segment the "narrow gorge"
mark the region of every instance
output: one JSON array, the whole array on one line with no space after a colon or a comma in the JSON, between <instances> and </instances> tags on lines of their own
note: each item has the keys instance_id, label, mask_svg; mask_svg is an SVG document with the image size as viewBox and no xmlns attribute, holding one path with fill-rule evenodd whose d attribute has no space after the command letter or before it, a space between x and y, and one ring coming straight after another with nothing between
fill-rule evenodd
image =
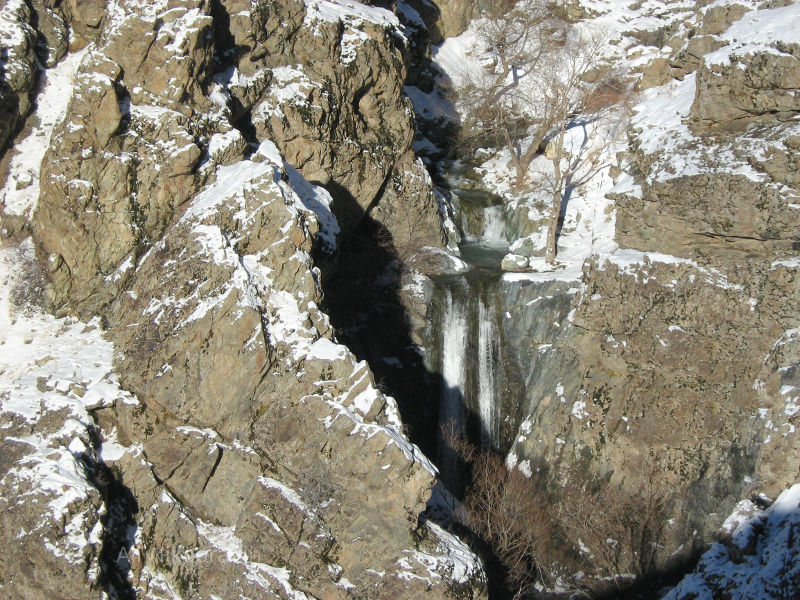
<instances>
[{"instance_id":1,"label":"narrow gorge","mask_svg":"<svg viewBox=\"0 0 800 600\"><path fill-rule=\"evenodd\" d=\"M789 600L800 597L800 437L800 39L800 3L789 0L508 0L0 0L0 541L0 596L12 599L202 600L537 599Z\"/></svg>"}]
</instances>

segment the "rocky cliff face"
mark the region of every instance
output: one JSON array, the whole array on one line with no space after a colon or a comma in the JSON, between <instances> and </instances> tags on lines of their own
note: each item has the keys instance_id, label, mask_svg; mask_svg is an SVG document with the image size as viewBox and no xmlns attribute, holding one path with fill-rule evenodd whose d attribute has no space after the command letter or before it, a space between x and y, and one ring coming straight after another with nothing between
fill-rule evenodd
<instances>
[{"instance_id":1,"label":"rocky cliff face","mask_svg":"<svg viewBox=\"0 0 800 600\"><path fill-rule=\"evenodd\" d=\"M641 90L629 133L630 145L606 197L615 200L616 221L613 251L595 251L583 266L581 291L574 299L568 322L542 364L531 392L527 415L512 453L512 462L530 460L524 468L547 468L552 481L564 481L578 472L623 489L635 489L643 468L652 468L660 492L674 501L663 558L673 558L714 538L723 520L740 499L761 492L773 498L798 479L795 374L798 359L795 341L798 322L797 251L798 245L796 107L791 99L797 65L794 35L774 24L797 22L797 5L749 11L755 5L717 3L707 8L672 7L662 28L633 32L636 40L659 34L660 56L648 61L637 59ZM709 36L701 43L685 32L690 22Z\"/></svg>"},{"instance_id":2,"label":"rocky cliff face","mask_svg":"<svg viewBox=\"0 0 800 600\"><path fill-rule=\"evenodd\" d=\"M510 250L502 268L522 273L504 274L500 287L509 301L506 354L519 364L528 401L518 414L506 408L507 418L518 419L508 464L539 480L567 507L577 489L608 489L636 498L633 523L643 522L648 498L668 499L669 514L659 515L660 566L687 558L717 537L724 519L740 500L761 493L773 499L798 479L795 376L798 317L797 256L800 229L797 180L796 27L800 13L796 2L599 3L565 2L558 16L574 23L574 30L606 39L596 71L610 70L635 87L625 131L603 137L625 118L623 109L611 117L599 110L570 121L565 134L566 161L579 166L564 193L559 221L558 264L554 269L543 261L553 170L547 150L532 162L526 189L515 189L509 151L487 149L474 154L474 179L500 198ZM474 50L478 27L474 25L461 38L446 41L434 54L454 82L464 68L480 69L481 53ZM599 564L584 540L572 539L577 554L591 570ZM619 496L617 506L596 506L596 510L617 519L624 503ZM594 532L602 549L621 540ZM628 576L611 568L599 574Z\"/></svg>"},{"instance_id":3,"label":"rocky cliff face","mask_svg":"<svg viewBox=\"0 0 800 600\"><path fill-rule=\"evenodd\" d=\"M395 401L379 390L369 366L336 340L329 316L321 310L323 282L345 273L330 256L368 221L388 233L393 257L412 257L424 246L442 246L444 237L429 176L410 148L414 133L410 104L402 95L407 40L398 19L386 10L347 1L115 2L70 2L57 10L8 1L3 10L19 22L18 60L25 64L39 35L56 60L65 49L30 23L63 22L71 35L72 85L60 90L67 112L47 133L41 169L35 173L40 194L16 213L15 230L25 230L27 216L49 281L49 301L61 315L99 316L113 348L113 378L108 349L98 376L81 373L79 357L70 376L42 375L39 391L69 406L12 393L3 402L4 443L3 498L30 494L38 499L3 513L4 540L23 535L26 544L3 561L0 585L10 597L51 597L64 583L59 574L72 572L71 596L91 598L103 590L118 597L387 598L482 596L480 563L457 539L421 517L436 480L436 470L404 434ZM51 517L46 486L38 493L39 474L26 475L21 466L62 460L70 462L71 487L84 490ZM21 121L32 84L15 79L8 94ZM59 551L63 527L78 537L71 552ZM7 207L18 198L10 177L4 191ZM36 344L27 369L43 359ZM29 522L49 523L32 537ZM71 410L80 426L64 429ZM114 379L113 388L99 384L105 375Z\"/></svg>"}]
</instances>

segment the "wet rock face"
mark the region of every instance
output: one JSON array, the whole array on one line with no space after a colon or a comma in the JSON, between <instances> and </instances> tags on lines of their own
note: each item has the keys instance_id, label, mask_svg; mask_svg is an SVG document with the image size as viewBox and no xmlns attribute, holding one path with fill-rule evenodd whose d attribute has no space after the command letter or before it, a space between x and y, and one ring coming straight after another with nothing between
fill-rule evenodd
<instances>
[{"instance_id":1,"label":"wet rock face","mask_svg":"<svg viewBox=\"0 0 800 600\"><path fill-rule=\"evenodd\" d=\"M561 335L540 361L531 413L524 427L537 432L516 445L515 454L547 465L556 481L580 471L583 477L608 478L614 487L635 486L641 469L653 469L652 481L660 495L674 495L674 521L665 534L666 556L680 546L700 548L715 535L723 517L740 499L750 494L755 477L761 477L760 488L771 494L795 479L794 467L788 466L797 447L786 408L792 402L790 388L780 388L781 374L796 361L796 341L786 334L799 324L792 308L800 301L796 268L756 261L721 272L686 261L667 262L649 261L642 253L632 263L592 262L586 267L586 284L574 304L573 328ZM771 357L764 363L752 357Z\"/></svg>"}]
</instances>

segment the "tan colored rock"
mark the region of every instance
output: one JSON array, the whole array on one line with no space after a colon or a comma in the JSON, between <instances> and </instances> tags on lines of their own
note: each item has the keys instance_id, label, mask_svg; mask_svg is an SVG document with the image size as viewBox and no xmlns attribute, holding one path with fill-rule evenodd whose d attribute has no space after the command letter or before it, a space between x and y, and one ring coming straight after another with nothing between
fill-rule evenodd
<instances>
[{"instance_id":1,"label":"tan colored rock","mask_svg":"<svg viewBox=\"0 0 800 600\"><path fill-rule=\"evenodd\" d=\"M700 33L704 35L718 35L725 32L731 24L740 19L750 9L742 4L732 3L730 4L719 4L705 8L702 14L702 23L700 29Z\"/></svg>"},{"instance_id":2,"label":"tan colored rock","mask_svg":"<svg viewBox=\"0 0 800 600\"><path fill-rule=\"evenodd\" d=\"M101 26L106 15L106 0L69 0L62 3L60 7L75 34L75 38L71 44L70 50L74 51L85 46L89 41L93 40L99 35Z\"/></svg>"},{"instance_id":3,"label":"tan colored rock","mask_svg":"<svg viewBox=\"0 0 800 600\"><path fill-rule=\"evenodd\" d=\"M481 569L470 566L463 580L452 580L454 545L418 521L437 479L428 462L401 432L395 402L379 391L371 371L333 338L311 252L331 226L326 212L327 193L306 181L283 160L352 201L358 216L384 201L387 221L409 245L441 243L437 217L418 214L436 206L425 172L409 150L413 132L412 116L402 95L404 68L393 30L378 22L304 20L304 3L267 1L251 4L174 1L166 12L151 3L123 2L120 19L92 18L93 3L71 2L72 18L101 28L81 67L77 88L45 159L41 197L33 224L40 255L48 260L55 303L87 316L101 312L116 349L116 366L123 384L137 394L141 404L121 402L98 418L128 449L114 465L139 506L136 538L129 549L131 586L146 599L178 589L183 598L210 597L293 598L296 589L323 598L351 598L371 591L383 598L484 597ZM223 75L211 73L212 56L224 53L231 38L244 44ZM288 90L299 89L305 103L273 102ZM263 142L249 161L241 158L253 133ZM281 79L287 65L304 65L297 80ZM281 109L289 124L272 122L272 109ZM252 130L237 120L252 111ZM342 51L354 53L352 65L341 63ZM403 186L415 191L411 202L404 203ZM414 216L425 222L411 228Z\"/></svg>"},{"instance_id":4,"label":"tan colored rock","mask_svg":"<svg viewBox=\"0 0 800 600\"><path fill-rule=\"evenodd\" d=\"M800 45L790 44L785 47L783 52L761 51L746 55L734 55L729 63L707 63L698 71L696 97L690 113L694 127L700 130L739 127L756 120L791 119L800 111Z\"/></svg>"},{"instance_id":5,"label":"tan colored rock","mask_svg":"<svg viewBox=\"0 0 800 600\"><path fill-rule=\"evenodd\" d=\"M109 24L102 50L89 51L79 70L76 93L70 101L66 118L56 133L44 161L41 197L32 225L43 255L57 255L60 269L52 281L52 300L57 307L67 303L87 316L107 304L126 283L133 257L159 236L179 208L204 180L195 172L204 150L198 147L214 133L213 120L190 118L194 98L205 109L213 106L198 87L195 77L202 73L213 52L207 38L211 19L191 1L176 4L165 19L157 20L150 7L137 4L120 23ZM223 154L218 157L226 161L236 156ZM138 44L128 45L128 39L136 39Z\"/></svg>"},{"instance_id":6,"label":"tan colored rock","mask_svg":"<svg viewBox=\"0 0 800 600\"><path fill-rule=\"evenodd\" d=\"M186 104L207 107L208 102L200 85L200 79L205 76L213 55L211 45L212 17L208 14L211 6L201 0L181 0L170 3L170 9L159 15L151 8L133 3L120 23L106 29L103 52L121 67L125 75L125 83L134 104L157 104L180 111Z\"/></svg>"},{"instance_id":7,"label":"tan colored rock","mask_svg":"<svg viewBox=\"0 0 800 600\"><path fill-rule=\"evenodd\" d=\"M267 152L256 162L240 164L218 173L216 184L202 193L137 269L131 292L120 297L112 320L123 382L148 403L141 415L121 406L118 421L127 439L141 439L143 451L160 485L198 520L191 549L222 548L218 535L235 536L250 562L243 564L182 564L172 557L163 566L195 593L238 589L230 575L256 561L289 569L293 583L322 597L347 598L347 587L338 584L345 578L360 588L393 589L409 569L399 562L414 543L414 531L434 481L432 474L408 453L408 442L394 434L393 405L377 390L370 371L345 348L331 341L327 318L318 311L320 292L310 270L311 232L315 219L279 176ZM171 519L154 514L154 538L143 550L146 557L177 544ZM394 592L412 598L429 587L406 582ZM253 597L271 597L251 587Z\"/></svg>"},{"instance_id":8,"label":"tan colored rock","mask_svg":"<svg viewBox=\"0 0 800 600\"><path fill-rule=\"evenodd\" d=\"M464 32L472 19L476 15L478 3L476 0L437 0L433 2L422 0L412 0L408 3L421 15L430 33L432 44L441 43L444 39L457 36Z\"/></svg>"},{"instance_id":9,"label":"tan colored rock","mask_svg":"<svg viewBox=\"0 0 800 600\"><path fill-rule=\"evenodd\" d=\"M8 0L0 9L0 22L3 32L0 36L0 43L4 50L4 62L0 77L0 153L3 152L30 110L31 104L30 95L34 89L38 73L35 51L37 35L31 24L32 14L25 0Z\"/></svg>"},{"instance_id":10,"label":"tan colored rock","mask_svg":"<svg viewBox=\"0 0 800 600\"><path fill-rule=\"evenodd\" d=\"M314 16L311 27L302 27L280 50L280 58L272 55L270 62L278 60L287 65L305 65L301 72L289 66L273 68L272 91L253 110L253 121L260 138L267 137L274 141L289 163L297 167L308 180L329 184L337 203L336 211L342 227L347 230L357 222L375 200L390 175L396 158L408 151L413 140L413 119L402 93L405 71L399 50L395 47L391 30L366 21L350 21L346 24ZM285 98L280 89L293 82L299 87L299 97ZM353 43L346 36L355 36L358 41ZM291 5L280 11L291 12Z\"/></svg>"},{"instance_id":11,"label":"tan colored rock","mask_svg":"<svg viewBox=\"0 0 800 600\"><path fill-rule=\"evenodd\" d=\"M723 173L709 174L680 177L646 186L641 197L623 196L617 198L617 231L621 246L647 251L654 251L690 258L700 257L723 259L754 253L777 257L792 256L800 231L800 215L791 206L793 199L745 176Z\"/></svg>"},{"instance_id":12,"label":"tan colored rock","mask_svg":"<svg viewBox=\"0 0 800 600\"><path fill-rule=\"evenodd\" d=\"M45 67L50 68L54 66L64 57L68 50L69 44L67 25L62 17L53 6L53 3L46 0L32 0L31 5L37 16L37 29L46 46L46 54L43 60Z\"/></svg>"},{"instance_id":13,"label":"tan colored rock","mask_svg":"<svg viewBox=\"0 0 800 600\"><path fill-rule=\"evenodd\" d=\"M69 476L71 472L82 472L81 460L52 438L61 428L68 428L69 411L46 412L34 426L7 412L0 413L4 434L0 446L0 535L10 542L0 557L0 577L5 597L38 600L58 597L68 585L72 597L83 600L95 599L97 592L92 588L98 583L101 540L90 535L91 531L103 531L100 524L106 508L101 493L86 481L78 481ZM45 485L34 475L39 467L46 475L49 466L44 461L61 462L64 475L62 485L56 486L52 480Z\"/></svg>"}]
</instances>

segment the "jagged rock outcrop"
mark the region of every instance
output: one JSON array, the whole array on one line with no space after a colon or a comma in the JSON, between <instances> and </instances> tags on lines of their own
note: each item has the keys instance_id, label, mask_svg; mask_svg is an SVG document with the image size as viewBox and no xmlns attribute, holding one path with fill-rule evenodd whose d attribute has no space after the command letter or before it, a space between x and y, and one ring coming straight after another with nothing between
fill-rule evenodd
<instances>
[{"instance_id":1,"label":"jagged rock outcrop","mask_svg":"<svg viewBox=\"0 0 800 600\"><path fill-rule=\"evenodd\" d=\"M44 599L62 596L68 588L70 597L85 599L96 598L105 584L114 578L114 565L105 564L114 556L114 531L124 530L124 523L117 520L120 506L114 474L104 465L100 452L100 435L91 413L118 400L131 402L133 397L119 389L111 370L111 344L103 340L97 322L82 323L70 318L58 320L38 312L30 286L35 270L32 248L26 244L18 251L4 246L0 251L0 336L4 350L0 370L3 393L0 402L0 533L7 546L0 560L0 589L6 598Z\"/></svg>"},{"instance_id":2,"label":"jagged rock outcrop","mask_svg":"<svg viewBox=\"0 0 800 600\"><path fill-rule=\"evenodd\" d=\"M59 11L57 3L45 0L32 0L30 4L34 11L36 16L35 26L39 37L40 55L43 65L47 68L52 68L65 56L69 47L69 32L67 22L63 13Z\"/></svg>"},{"instance_id":3,"label":"jagged rock outcrop","mask_svg":"<svg viewBox=\"0 0 800 600\"><path fill-rule=\"evenodd\" d=\"M443 243L438 206L427 171L411 150L414 120L404 95L403 31L392 13L350 2L211 2L192 0L148 3L121 0L110 2L70 2L61 9L76 38L71 49L82 57L64 120L56 127L42 164L39 201L31 223L39 256L49 270L50 300L63 314L102 315L122 387L136 395L96 406L90 418L92 459L113 469L115 494L91 493L91 510L122 515L115 523L100 520L101 541L89 546L84 560L106 575L74 580L75 596L88 596L93 588L145 597L362 598L483 597L480 563L460 541L421 517L436 480L436 470L403 433L395 401L379 390L369 367L336 341L328 316L321 311L323 277L311 256L328 256L366 218L388 231L394 257ZM41 578L49 582L63 562L42 559ZM3 564L3 581L19 580L14 561ZM30 543L30 557L49 552L47 544ZM100 489L87 474L89 489Z\"/></svg>"},{"instance_id":4,"label":"jagged rock outcrop","mask_svg":"<svg viewBox=\"0 0 800 600\"><path fill-rule=\"evenodd\" d=\"M210 34L214 27L209 4L187 1L169 11L169 19L157 19L157 7L130 13L103 34L102 52L93 50L78 75L81 88L45 162L42 199L36 219L42 248L50 255L56 304L67 302L86 315L109 302L126 284L124 271L106 282L95 275L110 276L128 256L138 256L161 234L181 205L204 183L215 160L232 161L243 149L245 135L273 139L286 159L310 180L327 185L336 200L334 209L344 230L351 229L375 205L388 214L407 214L407 204L391 192L401 179L422 178L424 187L416 196L426 210L416 212L414 235L407 220L395 219L389 228L402 244L440 245L442 240L436 203L422 165L414 162L410 147L414 132L410 109L402 97L404 70L394 39L396 22L383 11L379 15L385 22L374 23L353 10L330 14L300 3L262 3L251 13L227 6L232 48L239 62L213 76L209 71L215 49ZM78 208L93 208L79 228L67 215ZM251 119L239 135L230 126L244 118ZM204 152L211 152L212 163L197 169ZM91 231L108 231L101 239L93 240ZM213 86L209 98L203 95L203 86ZM282 24L278 35L270 35L277 22ZM126 46L129 39L139 40L134 47ZM81 172L72 172L77 161Z\"/></svg>"},{"instance_id":5,"label":"jagged rock outcrop","mask_svg":"<svg viewBox=\"0 0 800 600\"><path fill-rule=\"evenodd\" d=\"M326 185L335 198L334 210L344 231L351 231L366 214L382 222L401 244L411 240L400 219L390 222L372 212L378 205L385 213L405 213L407 202L399 202L391 191L402 178L427 177L422 166L415 162L411 149L414 133L413 113L402 92L406 76L403 54L407 42L394 15L366 7L358 9L339 7L334 15L312 2L303 11L303 3L260 2L256 18L248 22L232 17L230 33L235 48L252 48L248 54L242 50L236 64L214 78L234 100L240 115L247 115L259 139L271 138L288 160L309 180ZM425 210L415 212L425 230L417 245L442 245L437 209L429 184L416 195L425 205ZM237 13L237 5L228 5L230 15ZM280 23L279 35L263 34L275 30Z\"/></svg>"},{"instance_id":6,"label":"jagged rock outcrop","mask_svg":"<svg viewBox=\"0 0 800 600\"><path fill-rule=\"evenodd\" d=\"M701 127L736 126L753 120L778 118L791 119L800 108L797 99L797 91L800 87L800 46L784 46L781 53L761 52L741 57L733 56L728 63L706 63L698 72L698 87L700 92L693 108L693 117Z\"/></svg>"},{"instance_id":7,"label":"jagged rock outcrop","mask_svg":"<svg viewBox=\"0 0 800 600\"><path fill-rule=\"evenodd\" d=\"M204 2L186 2L172 8L169 20L157 19L158 8L155 4L135 11L123 3L113 9L125 12L104 31L102 47L90 47L78 71L76 93L43 161L41 195L33 223L41 251L47 258L53 284L53 300L56 305L67 303L84 316L97 313L124 289L130 274L127 269L162 233L180 207L204 182L211 170L196 170L213 133L227 133L231 129L214 109L215 105L202 95L198 78L206 69L214 52L208 36L212 23Z\"/></svg>"},{"instance_id":8,"label":"jagged rock outcrop","mask_svg":"<svg viewBox=\"0 0 800 600\"><path fill-rule=\"evenodd\" d=\"M115 419L126 439L138 441L153 476L131 474L137 480L145 477L143 497L161 497L159 508L139 526L154 535L141 546L142 560L186 583L184 593L202 595L222 588L234 593L264 594L256 586L237 588L230 574L241 573L240 580L264 569L285 568L290 586L316 597L348 597L349 590L376 589L384 597L415 595L443 583L442 574L426 570L409 549L433 482L432 472L414 458L416 450L396 430L399 425L393 402L377 391L367 365L357 362L345 347L332 342L327 317L319 311L320 291L308 253L330 197L304 182L292 167L285 167L274 145L266 141L253 159L219 170L216 183L199 194L168 235L141 260L133 285L115 308L111 333L117 343L122 383L146 401L145 409L118 404ZM176 560L180 544L224 554L232 541L245 562L231 561L225 579L208 578L205 563L187 564ZM175 540L170 516L175 507L192 515L197 531ZM423 583L418 592L403 580L406 572L415 572ZM428 555L436 556L436 543L421 542ZM445 556L432 560L447 570Z\"/></svg>"},{"instance_id":9,"label":"jagged rock outcrop","mask_svg":"<svg viewBox=\"0 0 800 600\"><path fill-rule=\"evenodd\" d=\"M0 153L4 150L9 141L16 133L31 107L31 94L35 87L38 70L36 66L36 32L31 25L31 10L24 0L6 1L0 11L0 43L3 48L3 62L0 68Z\"/></svg>"},{"instance_id":10,"label":"jagged rock outcrop","mask_svg":"<svg viewBox=\"0 0 800 600\"><path fill-rule=\"evenodd\" d=\"M643 472L661 496L671 498L671 519L663 537L665 562L702 550L716 537L723 520L740 499L762 492L773 498L797 480L798 443L795 434L798 307L800 303L796 254L799 240L796 125L791 122L799 110L790 100L795 61L791 44L781 43L778 24L798 18L796 6L746 13L745 7L729 6L705 11L702 31L714 38L688 47L700 55L669 67L669 81L644 93L631 123L630 144L611 197L616 203L616 251L594 255L584 264L581 291L574 299L567 326L537 360L536 378L510 463L544 474L555 487L571 479L594 479L635 495Z\"/></svg>"}]
</instances>

